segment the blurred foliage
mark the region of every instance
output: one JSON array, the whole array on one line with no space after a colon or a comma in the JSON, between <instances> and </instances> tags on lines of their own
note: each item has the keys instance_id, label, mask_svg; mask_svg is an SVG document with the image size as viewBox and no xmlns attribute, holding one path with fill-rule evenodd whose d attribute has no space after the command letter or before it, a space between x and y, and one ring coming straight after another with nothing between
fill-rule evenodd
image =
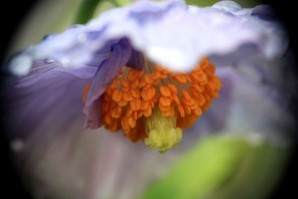
<instances>
[{"instance_id":1,"label":"blurred foliage","mask_svg":"<svg viewBox=\"0 0 298 199\"><path fill-rule=\"evenodd\" d=\"M205 6L209 6L214 4L215 3L219 1L220 0L185 0L187 4L192 5ZM257 5L259 1L255 0L233 0L238 3L243 7L250 7L255 6Z\"/></svg>"},{"instance_id":2,"label":"blurred foliage","mask_svg":"<svg viewBox=\"0 0 298 199\"><path fill-rule=\"evenodd\" d=\"M78 13L75 18L74 23L75 24L83 24L87 22L93 17L93 13L94 13L96 8L97 8L98 3L102 1L99 0L83 0L80 5L78 11Z\"/></svg>"},{"instance_id":3,"label":"blurred foliage","mask_svg":"<svg viewBox=\"0 0 298 199\"><path fill-rule=\"evenodd\" d=\"M16 31L13 40L11 41L10 48L6 54L7 57L16 52L28 46L38 42L42 39L44 35L49 34L62 32L68 27L74 23L74 19L82 0L40 0L32 9L28 16L27 15L22 24Z\"/></svg>"},{"instance_id":4,"label":"blurred foliage","mask_svg":"<svg viewBox=\"0 0 298 199\"><path fill-rule=\"evenodd\" d=\"M225 135L209 136L202 140L175 165L164 178L151 184L140 198L145 199L160 198L164 199L168 198L175 199L232 199L236 198L247 199L254 199L263 198L273 187L280 175L287 157L288 151L285 149L278 148L262 141L255 143L244 137L228 137Z\"/></svg>"},{"instance_id":5,"label":"blurred foliage","mask_svg":"<svg viewBox=\"0 0 298 199\"><path fill-rule=\"evenodd\" d=\"M109 1L105 0L107 1L103 1L99 4L97 6L94 13L93 12L93 16L94 18L98 16L105 11L113 8L117 6L115 5L118 5L118 2L114 1Z\"/></svg>"}]
</instances>

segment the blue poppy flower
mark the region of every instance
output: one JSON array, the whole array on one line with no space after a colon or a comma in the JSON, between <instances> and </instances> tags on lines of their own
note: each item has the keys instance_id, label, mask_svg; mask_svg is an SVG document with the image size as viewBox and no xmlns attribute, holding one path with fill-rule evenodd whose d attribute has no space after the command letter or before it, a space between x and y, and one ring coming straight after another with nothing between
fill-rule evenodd
<instances>
[{"instance_id":1,"label":"blue poppy flower","mask_svg":"<svg viewBox=\"0 0 298 199\"><path fill-rule=\"evenodd\" d=\"M229 83L232 79L233 83L243 80L226 66L243 64L247 68L252 68L258 63L270 62L281 57L287 48L287 39L285 31L267 6L259 6L250 9L244 8L232 1L222 1L210 7L202 8L186 5L184 1L174 0L164 2L141 1L126 7L109 10L85 25L74 26L59 34L46 36L40 43L29 47L18 54L10 61L8 67L11 72L19 77L13 91L15 98L24 101L18 103L15 116L16 124L20 125L25 122L31 127L33 132L40 130L40 126L49 127L54 125L61 127L71 123L74 118L80 118L83 112L77 111L83 109L85 116L85 127L95 129L104 125L108 130L117 131L122 129L125 135L133 141L142 140L150 147L162 151L166 150L178 144L182 136L182 129L192 126L202 113L209 108L213 98L218 98L218 92L223 84L223 95L229 95L226 91L232 89ZM224 113L219 113L222 121ZM40 118L44 113L47 119ZM231 102L226 101L226 106ZM213 63L217 69L216 73Z\"/></svg>"},{"instance_id":2,"label":"blue poppy flower","mask_svg":"<svg viewBox=\"0 0 298 199\"><path fill-rule=\"evenodd\" d=\"M285 79L283 74L287 58L285 54L288 45L287 34L269 6L262 5L252 8L244 8L232 1L221 1L210 7L202 7L190 6L179 0L173 0L164 2L139 1L126 7L109 10L85 25L78 25L71 27L63 33L48 35L39 43L28 47L11 58L6 67L14 76L11 86L6 94L9 113L6 124L11 131L11 146L25 174L30 178L36 195L51 198L132 198L139 194L154 180L161 176L197 141L197 137L206 134L218 132L237 132L248 139L236 154L237 163L230 154L234 146L222 153L228 168L225 176L219 176L224 184L235 171L234 167L241 161L255 161L250 150L248 159L237 158L245 155L245 148L256 146L266 140L275 146L284 146L286 134L285 129L290 129L295 122L286 107L290 96L289 89L283 86ZM181 142L179 146L162 155L146 148L142 142L151 148L161 151L168 150ZM106 132L122 130L125 137ZM190 168L194 168L198 163L190 161ZM199 158L209 155L209 151L200 154ZM217 165L217 157L208 161ZM134 142L142 140L135 144L127 142L126 137ZM255 153L259 154L259 147L254 147ZM225 147L220 145L218 153ZM267 165L272 163L265 158ZM208 150L214 147L207 145ZM210 171L217 168L211 167Z\"/></svg>"}]
</instances>

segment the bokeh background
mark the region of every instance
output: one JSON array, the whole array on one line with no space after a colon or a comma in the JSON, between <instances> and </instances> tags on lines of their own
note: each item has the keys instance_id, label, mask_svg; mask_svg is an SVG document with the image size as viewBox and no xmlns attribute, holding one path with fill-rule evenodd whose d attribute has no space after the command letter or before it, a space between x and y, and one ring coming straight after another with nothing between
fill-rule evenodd
<instances>
[{"instance_id":1,"label":"bokeh background","mask_svg":"<svg viewBox=\"0 0 298 199\"><path fill-rule=\"evenodd\" d=\"M298 179L294 176L297 153L295 144L290 148L280 149L265 142L257 143L253 143L250 135L245 137L221 134L202 137L197 143L187 150L187 154L178 154L182 157L166 171L167 173L142 191L140 198L156 198L156 194L161 198L190 198L195 191L197 195L207 198L283 198L285 193L292 194L292 197L297 194L292 187ZM5 15L1 14L1 19L9 24L3 25L4 33L1 40L1 61L5 61L11 54L33 43L37 43L45 34L52 33L58 33L64 30L71 25L78 22L84 23L90 16L86 12L86 18L77 15L78 12L85 12L80 9L89 9L81 7L81 0L41 0L35 1L14 2L4 7L10 11L11 15ZM7 143L5 137L0 141L4 152L3 157L4 167L2 171L5 176L2 180L4 184L4 188L11 198L31 198L31 193L28 189L27 182L24 177L21 179L19 174L14 168L14 160L9 151L11 148L11 143ZM292 24L288 18L285 11L274 2L270 2L275 7L278 14L288 27L291 38L290 48L296 53L297 46L296 39L291 39L295 33ZM102 1L99 5L93 6L95 9L94 16L96 16L105 10L118 6L122 6L130 3L129 0L118 0L113 1ZM186 3L202 6L211 5L217 1L204 0L198 1L194 0L190 0ZM258 4L260 2L248 0L237 0L244 7L250 7ZM177 161L170 155L165 158L161 156L151 161ZM184 193L175 193L175 190L179 190L181 186L185 187ZM233 176L231 181L231 175L235 170L239 171ZM67 180L58 185L69 183ZM52 190L64 190L58 188ZM293 73L298 72L293 69ZM162 168L160 172L165 172ZM295 106L292 111L295 112ZM88 151L92 151L91 147ZM69 189L66 185L65 189Z\"/></svg>"}]
</instances>

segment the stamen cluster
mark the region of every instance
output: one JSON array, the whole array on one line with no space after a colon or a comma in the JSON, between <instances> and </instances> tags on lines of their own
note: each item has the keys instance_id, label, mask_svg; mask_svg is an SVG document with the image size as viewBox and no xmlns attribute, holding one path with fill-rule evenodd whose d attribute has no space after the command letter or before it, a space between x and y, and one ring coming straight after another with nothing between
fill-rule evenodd
<instances>
[{"instance_id":1,"label":"stamen cluster","mask_svg":"<svg viewBox=\"0 0 298 199\"><path fill-rule=\"evenodd\" d=\"M159 66L154 65L150 62L147 62L142 72L128 67L123 67L116 76L104 94L102 107L103 123L106 128L112 131L116 131L123 129L124 134L134 142L145 139L148 135L145 125L147 119L154 116L153 112L159 111L163 117L167 117L176 118L175 128L179 128L183 129L192 126L197 119L201 116L202 112L207 110L211 104L213 98L217 98L219 89L221 88L221 83L219 79L215 74L215 67L205 57L191 73L182 74L171 72Z\"/></svg>"}]
</instances>

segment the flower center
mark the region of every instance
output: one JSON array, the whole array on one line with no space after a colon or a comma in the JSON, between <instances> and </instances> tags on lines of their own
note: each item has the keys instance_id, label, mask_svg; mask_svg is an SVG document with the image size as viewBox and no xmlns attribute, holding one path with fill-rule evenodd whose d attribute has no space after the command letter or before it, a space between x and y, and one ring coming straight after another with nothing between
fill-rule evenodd
<instances>
[{"instance_id":1,"label":"flower center","mask_svg":"<svg viewBox=\"0 0 298 199\"><path fill-rule=\"evenodd\" d=\"M192 72L184 74L179 74L171 72L148 61L145 64L143 71L132 69L124 66L107 89L103 96L102 110L104 127L112 131L117 131L122 129L125 135L134 142L141 140L151 148L164 151L174 146L179 143L182 136L182 129L192 126L201 115L203 111L207 110L211 104L212 99L218 97L218 92L221 87L221 83L219 79L215 74L215 67L205 57ZM88 86L86 86L85 92L85 98L88 90Z\"/></svg>"}]
</instances>

